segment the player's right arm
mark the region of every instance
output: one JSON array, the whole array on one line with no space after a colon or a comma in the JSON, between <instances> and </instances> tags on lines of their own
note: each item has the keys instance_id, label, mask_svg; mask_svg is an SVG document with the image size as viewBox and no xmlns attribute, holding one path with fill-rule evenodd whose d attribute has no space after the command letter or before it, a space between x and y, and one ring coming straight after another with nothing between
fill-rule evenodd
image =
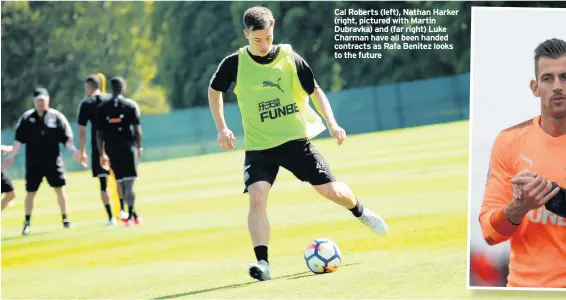
<instances>
[{"instance_id":1,"label":"player's right arm","mask_svg":"<svg viewBox=\"0 0 566 300\"><path fill-rule=\"evenodd\" d=\"M484 239L489 245L494 245L508 240L516 231L519 226L520 222L513 224L508 217L509 214L515 214L514 218L520 217L520 221L525 216L528 211L520 211L513 207L513 186L510 180L515 174L512 165L511 157L509 152L511 147L508 134L504 132L498 135L491 149L489 168L489 173L481 208L479 218L481 228ZM509 204L511 206L509 211Z\"/></svg>"},{"instance_id":2,"label":"player's right arm","mask_svg":"<svg viewBox=\"0 0 566 300\"><path fill-rule=\"evenodd\" d=\"M9 153L13 150L13 146L3 145L1 145L1 154L3 155Z\"/></svg>"},{"instance_id":3,"label":"player's right arm","mask_svg":"<svg viewBox=\"0 0 566 300\"><path fill-rule=\"evenodd\" d=\"M96 136L97 147L99 152L101 156L105 155L104 141L102 135L102 133L100 129L97 129L96 132L97 135Z\"/></svg>"},{"instance_id":4,"label":"player's right arm","mask_svg":"<svg viewBox=\"0 0 566 300\"><path fill-rule=\"evenodd\" d=\"M316 109L323 117L327 124L329 132L332 137L337 139L338 145L341 145L346 138L346 131L338 125L333 112L329 101L322 89L318 85L315 80L313 71L306 61L294 51L294 58L298 77L303 89L310 97L312 99Z\"/></svg>"},{"instance_id":5,"label":"player's right arm","mask_svg":"<svg viewBox=\"0 0 566 300\"><path fill-rule=\"evenodd\" d=\"M235 81L237 74L237 66L238 60L237 53L234 53L222 60L217 70L212 76L208 90L208 97L209 105L215 124L217 131L217 139L220 146L226 149L234 149L233 139L234 141L236 139L233 133L227 126L224 115L224 109L222 93L226 93L229 89L231 84Z\"/></svg>"},{"instance_id":6,"label":"player's right arm","mask_svg":"<svg viewBox=\"0 0 566 300\"><path fill-rule=\"evenodd\" d=\"M228 127L225 120L224 113L223 101L222 92L216 90L209 86L208 91L208 96L209 104L211 111L215 124L217 131L220 132Z\"/></svg>"},{"instance_id":7,"label":"player's right arm","mask_svg":"<svg viewBox=\"0 0 566 300\"><path fill-rule=\"evenodd\" d=\"M96 130L96 135L97 147L99 151L100 155L99 159L100 165L103 169L108 171L110 166L109 165L109 159L105 151L104 145L104 141L102 137L102 133L100 130Z\"/></svg>"},{"instance_id":8,"label":"player's right arm","mask_svg":"<svg viewBox=\"0 0 566 300\"><path fill-rule=\"evenodd\" d=\"M96 145L98 149L100 155L99 160L101 167L105 170L109 170L110 166L109 163L109 159L105 151L104 141L103 136L103 125L101 125L106 123L105 116L103 110L102 105L99 105L96 110L96 121L94 125L96 130Z\"/></svg>"},{"instance_id":9,"label":"player's right arm","mask_svg":"<svg viewBox=\"0 0 566 300\"><path fill-rule=\"evenodd\" d=\"M86 128L88 121L88 113L89 105L85 103L88 98L85 98L79 103L78 112L79 135L79 149L81 154L82 160L86 163L87 158L86 153Z\"/></svg>"},{"instance_id":10,"label":"player's right arm","mask_svg":"<svg viewBox=\"0 0 566 300\"><path fill-rule=\"evenodd\" d=\"M141 110L137 102L136 102L132 100L133 108L133 118L132 123L134 126L134 136L136 141L137 149L138 160L142 158L141 157L143 152L143 146L142 142L143 138L141 120Z\"/></svg>"},{"instance_id":11,"label":"player's right arm","mask_svg":"<svg viewBox=\"0 0 566 300\"><path fill-rule=\"evenodd\" d=\"M82 164L86 168L86 159L83 164L80 151L75 147L74 140L73 132L69 122L64 114L58 112L57 117L59 119L60 141L68 149L73 152L73 158L78 162Z\"/></svg>"},{"instance_id":12,"label":"player's right arm","mask_svg":"<svg viewBox=\"0 0 566 300\"><path fill-rule=\"evenodd\" d=\"M532 210L544 205L547 210L561 217L566 217L566 189L560 187L556 182L552 182L540 175L535 174L529 170L524 170L512 179L511 181L514 185L521 188L521 198L523 206L531 207Z\"/></svg>"}]
</instances>

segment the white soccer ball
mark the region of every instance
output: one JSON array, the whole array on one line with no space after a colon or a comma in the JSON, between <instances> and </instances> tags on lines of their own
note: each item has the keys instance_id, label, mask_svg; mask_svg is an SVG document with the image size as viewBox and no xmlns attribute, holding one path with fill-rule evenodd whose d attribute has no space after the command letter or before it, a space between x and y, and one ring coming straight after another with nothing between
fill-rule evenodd
<instances>
[{"instance_id":1,"label":"white soccer ball","mask_svg":"<svg viewBox=\"0 0 566 300\"><path fill-rule=\"evenodd\" d=\"M341 264L342 260L341 252L336 243L329 239L324 238L320 238L312 241L307 247L304 254L305 261L310 271L316 274L330 273L336 271Z\"/></svg>"}]
</instances>

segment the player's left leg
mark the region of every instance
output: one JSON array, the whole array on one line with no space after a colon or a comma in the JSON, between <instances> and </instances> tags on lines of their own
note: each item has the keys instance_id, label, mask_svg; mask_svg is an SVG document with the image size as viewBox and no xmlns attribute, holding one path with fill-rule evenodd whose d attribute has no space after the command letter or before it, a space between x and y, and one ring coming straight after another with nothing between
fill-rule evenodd
<instances>
[{"instance_id":1,"label":"player's left leg","mask_svg":"<svg viewBox=\"0 0 566 300\"><path fill-rule=\"evenodd\" d=\"M30 191L30 190L29 186L26 187L27 193L24 202L25 215L25 219L22 231L22 235L27 235L30 233L31 221L31 216L33 209L34 205L34 201L37 190L37 189L34 191Z\"/></svg>"},{"instance_id":2,"label":"player's left leg","mask_svg":"<svg viewBox=\"0 0 566 300\"><path fill-rule=\"evenodd\" d=\"M245 186L244 193L248 193L250 203L248 215L248 227L254 250L257 262L250 265L248 269L249 275L253 278L260 281L272 279L268 256L268 245L270 237L270 225L267 212L267 203L269 192L275 181L280 167L277 163L277 157L273 155L273 149L268 150L250 151L246 151L244 165L244 182Z\"/></svg>"},{"instance_id":3,"label":"player's left leg","mask_svg":"<svg viewBox=\"0 0 566 300\"><path fill-rule=\"evenodd\" d=\"M100 193L102 201L108 216L108 219L104 226L111 226L116 224L115 220L113 216L112 210L111 199L110 194L108 190L108 180L110 180L110 172L104 169L100 166L99 159L100 156L97 147L93 144L92 151L91 160L93 177L97 177L99 179L100 187ZM124 210L123 203L123 199L124 198L120 197L120 219L126 221L127 215Z\"/></svg>"},{"instance_id":4,"label":"player's left leg","mask_svg":"<svg viewBox=\"0 0 566 300\"><path fill-rule=\"evenodd\" d=\"M34 206L34 202L35 196L43 180L45 173L45 169L36 165L30 164L26 164L25 171L25 187L27 193L24 202L25 215L25 219L22 232L22 235L29 235L31 228L31 217Z\"/></svg>"},{"instance_id":5,"label":"player's left leg","mask_svg":"<svg viewBox=\"0 0 566 300\"><path fill-rule=\"evenodd\" d=\"M1 210L3 211L11 201L15 198L15 194L13 185L9 177L4 175L3 170L1 173L1 193L5 195L4 196L1 201Z\"/></svg>"},{"instance_id":6,"label":"player's left leg","mask_svg":"<svg viewBox=\"0 0 566 300\"><path fill-rule=\"evenodd\" d=\"M271 280L271 274L268 256L268 245L271 231L266 209L268 196L272 183L265 181L257 181L247 186L250 200L250 206L248 216L248 227L254 250L256 256L257 262L250 265L248 270L251 277L260 281Z\"/></svg>"},{"instance_id":7,"label":"player's left leg","mask_svg":"<svg viewBox=\"0 0 566 300\"><path fill-rule=\"evenodd\" d=\"M99 175L98 177L100 185L100 188L101 198L105 208L106 213L108 218L105 224L105 226L111 226L116 225L116 221L114 218L110 201L110 196L108 190L108 184L107 186L108 177L106 176Z\"/></svg>"},{"instance_id":8,"label":"player's left leg","mask_svg":"<svg viewBox=\"0 0 566 300\"><path fill-rule=\"evenodd\" d=\"M350 210L354 216L364 224L372 229L376 233L382 235L388 233L388 226L381 216L364 207L354 195L349 186L342 182L333 181L325 184L313 185L314 189L320 194L326 198Z\"/></svg>"},{"instance_id":9,"label":"player's left leg","mask_svg":"<svg viewBox=\"0 0 566 300\"><path fill-rule=\"evenodd\" d=\"M66 228L72 228L72 225L68 218L67 212L68 204L68 198L64 190L64 186L66 185L66 180L63 167L61 163L61 165L47 169L46 173L46 177L49 185L53 188L56 194L60 211L62 218L63 226Z\"/></svg>"},{"instance_id":10,"label":"player's left leg","mask_svg":"<svg viewBox=\"0 0 566 300\"><path fill-rule=\"evenodd\" d=\"M3 194L5 194L1 201L1 210L3 211L8 205L15 197L15 193L13 190L5 193Z\"/></svg>"},{"instance_id":11,"label":"player's left leg","mask_svg":"<svg viewBox=\"0 0 566 300\"><path fill-rule=\"evenodd\" d=\"M117 181L123 197L128 206L128 217L124 225L128 227L134 224L143 224L143 219L138 214L135 208L135 202L136 196L134 190L134 182L137 177L137 163L136 152L134 148L128 148L121 148L110 156L108 152L115 175Z\"/></svg>"},{"instance_id":12,"label":"player's left leg","mask_svg":"<svg viewBox=\"0 0 566 300\"><path fill-rule=\"evenodd\" d=\"M131 224L132 220L134 224L143 224L143 219L137 213L135 209L135 200L136 196L134 190L134 184L135 178L128 177L130 178L125 178L122 182L123 187L124 197L128 205L128 218Z\"/></svg>"},{"instance_id":13,"label":"player's left leg","mask_svg":"<svg viewBox=\"0 0 566 300\"><path fill-rule=\"evenodd\" d=\"M117 181L117 180L114 169L113 168L114 174L115 179L116 181L117 191L120 203L120 209L121 207L120 214L120 220L124 221L122 222L127 222L129 215L126 211L125 209L124 192L122 183Z\"/></svg>"},{"instance_id":14,"label":"player's left leg","mask_svg":"<svg viewBox=\"0 0 566 300\"><path fill-rule=\"evenodd\" d=\"M310 183L319 194L326 198L347 209L365 225L369 227L377 234L386 234L388 230L388 226L382 217L363 206L346 183L337 181L331 171L326 161L315 146L307 140L299 140L288 144L286 151L287 155L283 166L295 175L299 179Z\"/></svg>"},{"instance_id":15,"label":"player's left leg","mask_svg":"<svg viewBox=\"0 0 566 300\"><path fill-rule=\"evenodd\" d=\"M104 226L110 226L115 225L115 221L113 216L112 211L109 194L107 188L107 181L109 172L105 170L100 166L99 159L100 156L97 147L92 147L93 152L91 156L91 166L93 178L94 177L98 178L100 186L100 191L101 199L105 208L108 218Z\"/></svg>"},{"instance_id":16,"label":"player's left leg","mask_svg":"<svg viewBox=\"0 0 566 300\"><path fill-rule=\"evenodd\" d=\"M68 218L67 213L68 203L67 205L68 199L63 186L59 186L61 187L54 187L54 190L56 194L62 218L63 226L66 228L72 228L72 225Z\"/></svg>"}]
</instances>

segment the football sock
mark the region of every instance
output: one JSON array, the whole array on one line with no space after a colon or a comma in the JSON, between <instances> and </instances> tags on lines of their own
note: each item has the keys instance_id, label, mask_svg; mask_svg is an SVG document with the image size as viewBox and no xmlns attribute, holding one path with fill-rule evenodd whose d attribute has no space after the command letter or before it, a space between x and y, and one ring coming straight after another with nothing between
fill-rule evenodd
<instances>
[{"instance_id":1,"label":"football sock","mask_svg":"<svg viewBox=\"0 0 566 300\"><path fill-rule=\"evenodd\" d=\"M128 207L129 211L129 215L128 219L133 219L138 217L133 206L130 206Z\"/></svg>"},{"instance_id":2,"label":"football sock","mask_svg":"<svg viewBox=\"0 0 566 300\"><path fill-rule=\"evenodd\" d=\"M111 219L113 218L111 217L113 217L111 208L110 204L105 204L105 208L108 215L108 218Z\"/></svg>"},{"instance_id":3,"label":"football sock","mask_svg":"<svg viewBox=\"0 0 566 300\"><path fill-rule=\"evenodd\" d=\"M258 262L262 260L268 262L268 250L267 246L261 245L262 246L258 246L254 247L254 251Z\"/></svg>"},{"instance_id":4,"label":"football sock","mask_svg":"<svg viewBox=\"0 0 566 300\"><path fill-rule=\"evenodd\" d=\"M126 199L128 205L129 211L129 217L130 219L135 218L137 218L137 215L134 209L135 198L135 194L133 188L134 184L134 180L126 180L123 182L124 188L124 195Z\"/></svg>"},{"instance_id":5,"label":"football sock","mask_svg":"<svg viewBox=\"0 0 566 300\"><path fill-rule=\"evenodd\" d=\"M107 178L105 177L99 177L100 185L102 193L103 192L107 191Z\"/></svg>"},{"instance_id":6,"label":"football sock","mask_svg":"<svg viewBox=\"0 0 566 300\"><path fill-rule=\"evenodd\" d=\"M66 221L67 221L67 215L66 214L62 214L62 218L63 222Z\"/></svg>"},{"instance_id":7,"label":"football sock","mask_svg":"<svg viewBox=\"0 0 566 300\"><path fill-rule=\"evenodd\" d=\"M356 206L354 208L350 209L349 209L355 217L361 217L363 212L364 207L362 205L359 201L359 200L356 199Z\"/></svg>"},{"instance_id":8,"label":"football sock","mask_svg":"<svg viewBox=\"0 0 566 300\"><path fill-rule=\"evenodd\" d=\"M25 221L28 223L30 223L31 215L26 215L25 217Z\"/></svg>"},{"instance_id":9,"label":"football sock","mask_svg":"<svg viewBox=\"0 0 566 300\"><path fill-rule=\"evenodd\" d=\"M120 208L123 212L124 208L124 199L122 198L120 198Z\"/></svg>"}]
</instances>

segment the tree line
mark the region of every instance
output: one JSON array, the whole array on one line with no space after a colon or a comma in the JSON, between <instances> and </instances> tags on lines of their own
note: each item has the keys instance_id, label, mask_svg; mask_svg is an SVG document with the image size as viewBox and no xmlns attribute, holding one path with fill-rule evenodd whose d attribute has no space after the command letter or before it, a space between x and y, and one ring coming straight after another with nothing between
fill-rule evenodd
<instances>
[{"instance_id":1,"label":"tree line","mask_svg":"<svg viewBox=\"0 0 566 300\"><path fill-rule=\"evenodd\" d=\"M249 7L263 4L272 10L276 19L275 43L291 43L294 49L308 62L315 74L318 84L326 91L331 91L469 72L471 6L528 6L551 7L557 4L552 2L308 2L87 2L18 2L2 2L2 46L1 63L2 129L10 128L24 111L32 106L31 93L34 87L40 85L48 89L52 97L52 107L61 110L71 120L76 119L78 102L84 97L84 78L90 74L102 72L109 78L114 75L124 76L128 83L128 95L139 102L144 114L161 113L176 109L207 105L207 87L211 77L222 59L247 43L242 32L242 14ZM338 8L388 8L459 9L458 16L436 16L437 25L447 27L454 51L413 51L389 50L380 60L340 60L334 58L334 10ZM228 102L235 102L235 96L231 93L224 99Z\"/></svg>"}]
</instances>

